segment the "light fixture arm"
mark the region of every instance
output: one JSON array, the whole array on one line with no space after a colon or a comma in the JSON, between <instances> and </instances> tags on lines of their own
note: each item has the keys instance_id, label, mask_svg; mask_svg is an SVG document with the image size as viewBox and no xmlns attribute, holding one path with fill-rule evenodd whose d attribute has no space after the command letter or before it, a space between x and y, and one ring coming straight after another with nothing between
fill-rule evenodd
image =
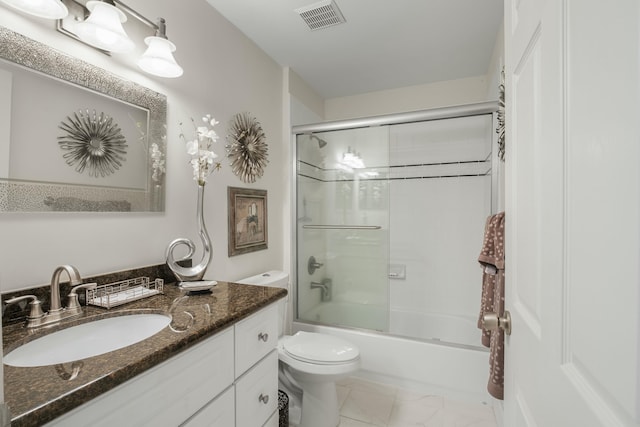
<instances>
[{"instance_id":1,"label":"light fixture arm","mask_svg":"<svg viewBox=\"0 0 640 427\"><path fill-rule=\"evenodd\" d=\"M166 22L164 18L158 18L158 22L156 32L156 37L160 37L166 39L168 39L166 35Z\"/></svg>"},{"instance_id":2,"label":"light fixture arm","mask_svg":"<svg viewBox=\"0 0 640 427\"><path fill-rule=\"evenodd\" d=\"M125 12L129 15L137 19L141 22L150 27L156 29L157 27L154 22L151 21L138 12L133 9L119 0L102 0L108 2L114 5Z\"/></svg>"}]
</instances>

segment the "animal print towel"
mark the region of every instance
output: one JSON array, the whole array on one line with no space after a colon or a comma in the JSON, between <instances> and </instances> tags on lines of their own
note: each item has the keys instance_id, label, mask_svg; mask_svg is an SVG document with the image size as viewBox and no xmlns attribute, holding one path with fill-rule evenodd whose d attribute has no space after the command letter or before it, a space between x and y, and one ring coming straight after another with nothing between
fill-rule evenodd
<instances>
[{"instance_id":1,"label":"animal print towel","mask_svg":"<svg viewBox=\"0 0 640 427\"><path fill-rule=\"evenodd\" d=\"M504 331L500 329L496 331L488 331L483 328L482 318L485 313L494 312L502 316L504 312L504 270L505 266L504 245L504 229L505 213L501 212L488 218L486 222L483 244L478 260L483 269L482 278L482 291L481 308L477 326L482 330L482 344L490 348L490 374L487 388L490 394L498 399L503 399L504 383Z\"/></svg>"}]
</instances>

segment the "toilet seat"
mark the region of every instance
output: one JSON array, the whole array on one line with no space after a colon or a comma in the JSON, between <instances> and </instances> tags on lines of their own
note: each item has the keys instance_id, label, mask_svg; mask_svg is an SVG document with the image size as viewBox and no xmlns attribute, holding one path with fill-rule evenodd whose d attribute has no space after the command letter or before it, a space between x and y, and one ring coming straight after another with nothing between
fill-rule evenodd
<instances>
[{"instance_id":1,"label":"toilet seat","mask_svg":"<svg viewBox=\"0 0 640 427\"><path fill-rule=\"evenodd\" d=\"M281 347L287 355L296 360L308 363L324 365L336 365L349 363L359 358L359 349L352 344L340 338L320 333L313 333L298 331L295 335L283 338Z\"/></svg>"}]
</instances>

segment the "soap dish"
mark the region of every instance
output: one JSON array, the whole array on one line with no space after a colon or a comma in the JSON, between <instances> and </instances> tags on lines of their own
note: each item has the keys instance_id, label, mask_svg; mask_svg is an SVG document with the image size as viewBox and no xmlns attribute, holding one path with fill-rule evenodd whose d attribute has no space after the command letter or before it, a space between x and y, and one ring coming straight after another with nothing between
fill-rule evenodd
<instances>
[{"instance_id":1,"label":"soap dish","mask_svg":"<svg viewBox=\"0 0 640 427\"><path fill-rule=\"evenodd\" d=\"M182 290L193 292L200 292L209 291L217 285L218 281L204 280L199 281L180 282L179 287Z\"/></svg>"}]
</instances>

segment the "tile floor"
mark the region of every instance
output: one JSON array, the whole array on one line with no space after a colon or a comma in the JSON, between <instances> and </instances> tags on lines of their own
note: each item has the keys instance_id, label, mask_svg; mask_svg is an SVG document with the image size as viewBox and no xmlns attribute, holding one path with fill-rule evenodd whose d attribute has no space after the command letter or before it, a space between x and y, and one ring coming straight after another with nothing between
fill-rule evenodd
<instances>
[{"instance_id":1,"label":"tile floor","mask_svg":"<svg viewBox=\"0 0 640 427\"><path fill-rule=\"evenodd\" d=\"M341 381L337 384L340 411L340 427L369 427L373 426L384 427L497 427L496 420L491 406L480 403L475 404L398 388L393 386L371 382L352 377Z\"/></svg>"}]
</instances>

